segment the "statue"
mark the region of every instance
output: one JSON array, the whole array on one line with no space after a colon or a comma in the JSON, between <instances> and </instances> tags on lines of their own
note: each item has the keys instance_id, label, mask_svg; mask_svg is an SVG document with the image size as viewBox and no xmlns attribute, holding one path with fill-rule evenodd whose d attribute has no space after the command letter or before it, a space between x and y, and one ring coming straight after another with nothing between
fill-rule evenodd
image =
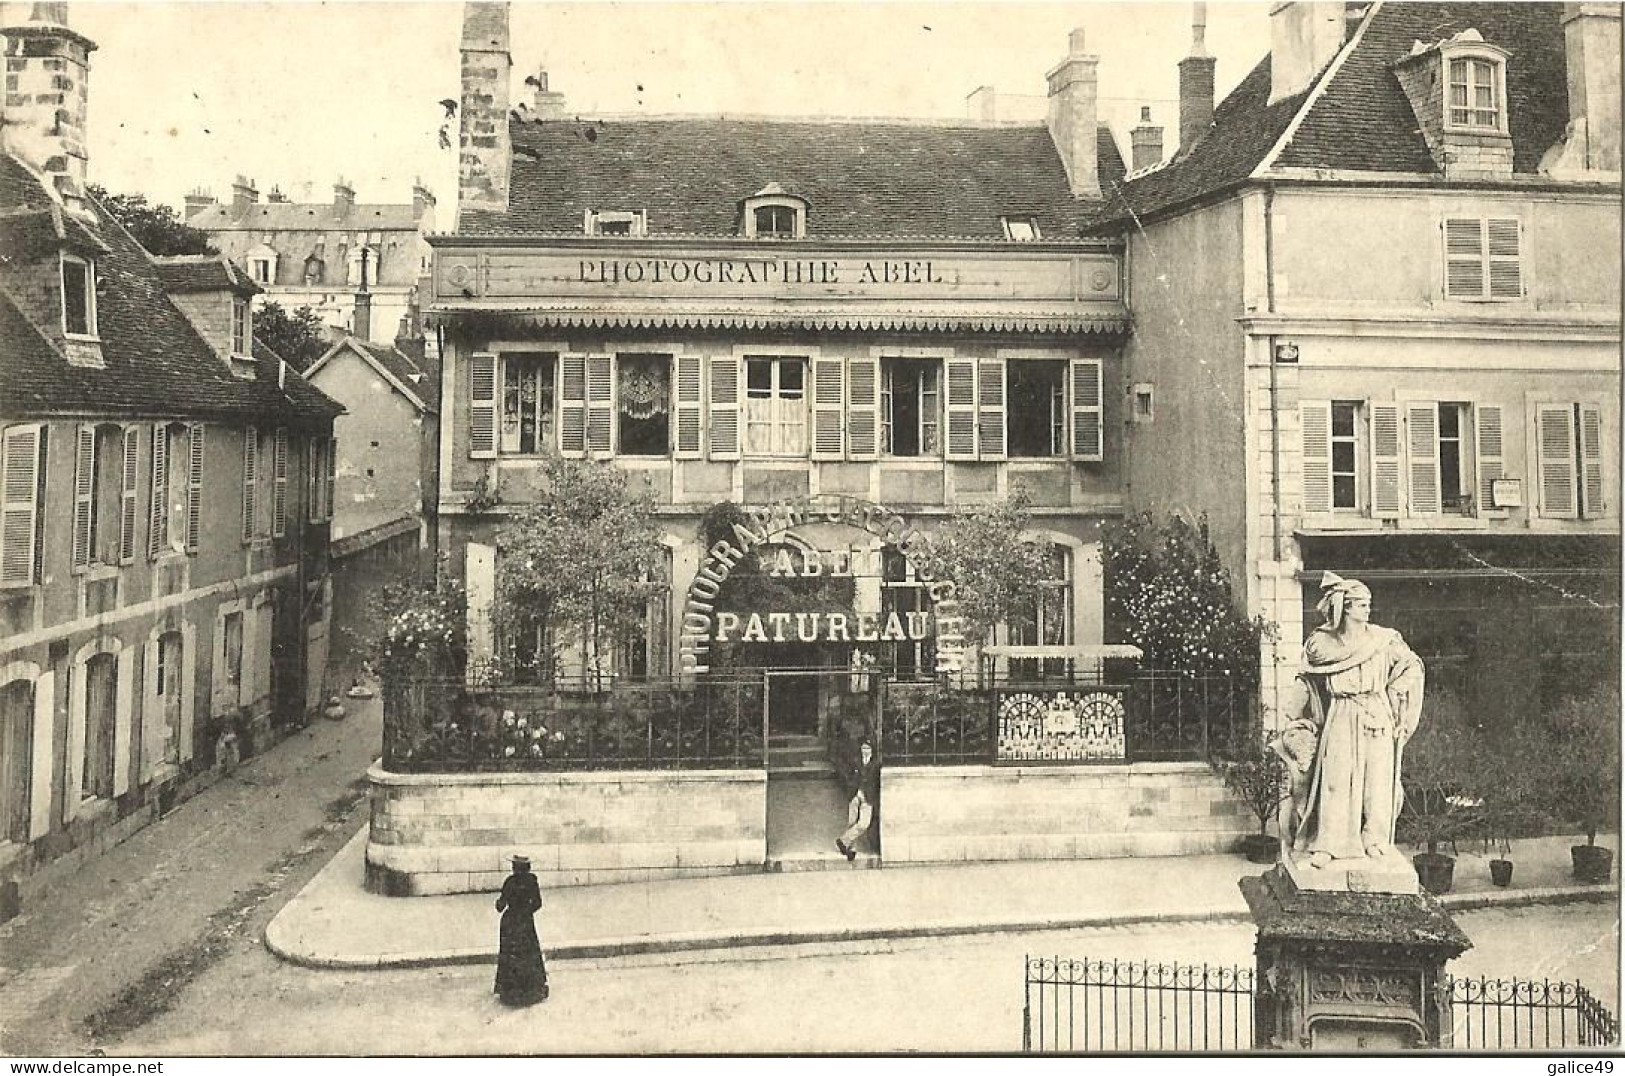
<instances>
[{"instance_id":1,"label":"statue","mask_svg":"<svg viewBox=\"0 0 1625 1076\"><path fill-rule=\"evenodd\" d=\"M1318 609L1324 620L1304 644L1302 667L1286 703L1284 729L1271 746L1285 760L1292 777L1291 819L1285 829L1292 851L1307 855L1311 867L1324 868L1339 860L1378 860L1394 853L1395 825L1402 799L1400 772L1404 746L1417 728L1424 686L1423 662L1407 647L1399 632L1370 623L1371 592L1364 584L1328 573L1323 575Z\"/></svg>"}]
</instances>

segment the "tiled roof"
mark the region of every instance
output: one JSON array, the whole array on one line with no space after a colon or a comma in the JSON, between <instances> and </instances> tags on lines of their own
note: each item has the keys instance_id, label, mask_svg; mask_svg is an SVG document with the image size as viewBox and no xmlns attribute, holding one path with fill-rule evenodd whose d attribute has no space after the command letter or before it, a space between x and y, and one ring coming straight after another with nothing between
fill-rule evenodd
<instances>
[{"instance_id":1,"label":"tiled roof","mask_svg":"<svg viewBox=\"0 0 1625 1076\"><path fill-rule=\"evenodd\" d=\"M307 373L314 377L331 356L341 348L348 346L362 353L410 392L413 402L421 410L434 411L429 401L431 388L425 371L408 356L392 345L375 343L352 336L347 336L313 364Z\"/></svg>"},{"instance_id":2,"label":"tiled roof","mask_svg":"<svg viewBox=\"0 0 1625 1076\"><path fill-rule=\"evenodd\" d=\"M251 203L240 217L229 203L207 206L186 220L189 225L208 231L239 229L257 231L398 230L415 231L418 227L418 216L412 204L356 204L342 213L331 203L280 203Z\"/></svg>"},{"instance_id":3,"label":"tiled roof","mask_svg":"<svg viewBox=\"0 0 1625 1076\"><path fill-rule=\"evenodd\" d=\"M153 257L153 262L167 290L173 293L228 290L250 295L259 293L262 289L252 281L248 274L223 255L184 255L165 257Z\"/></svg>"},{"instance_id":4,"label":"tiled roof","mask_svg":"<svg viewBox=\"0 0 1625 1076\"><path fill-rule=\"evenodd\" d=\"M1267 56L1216 109L1214 125L1188 156L1127 182L1103 219L1114 228L1224 192L1246 181L1265 159L1306 103L1309 108L1274 163L1274 167L1433 175L1439 173L1409 102L1391 68L1418 41L1428 45L1475 27L1487 41L1508 49L1507 91L1515 173L1534 174L1544 153L1563 137L1567 121L1566 56L1559 3L1447 3L1387 2L1367 14L1359 43L1313 101L1311 89L1269 106L1271 60ZM1350 22L1352 35L1362 23Z\"/></svg>"},{"instance_id":5,"label":"tiled roof","mask_svg":"<svg viewBox=\"0 0 1625 1076\"><path fill-rule=\"evenodd\" d=\"M275 370L262 370L255 380L237 379L173 304L154 261L128 233L92 201L105 251L97 258L97 317L103 368L69 365L50 333L23 313L29 307L7 289L27 284L20 274L54 271L54 260L19 260L0 267L0 383L8 416L57 412L179 418L272 415L321 420L332 416L338 406L290 374L291 393L277 387ZM36 197L14 180L21 166L0 156L0 174L14 177L0 182L0 218Z\"/></svg>"},{"instance_id":6,"label":"tiled roof","mask_svg":"<svg viewBox=\"0 0 1625 1076\"><path fill-rule=\"evenodd\" d=\"M939 237L1003 239L1001 215L1034 215L1045 237L1070 237L1099 204L1073 199L1060 156L1043 125L982 126L849 121L801 121L715 117L689 119L512 121L513 159L508 212L465 212L458 232L471 235L580 234L586 210L646 210L650 235L735 236L740 201L772 183L808 201L808 237ZM1125 169L1108 128L1101 126L1098 139L1102 185L1121 179Z\"/></svg>"}]
</instances>

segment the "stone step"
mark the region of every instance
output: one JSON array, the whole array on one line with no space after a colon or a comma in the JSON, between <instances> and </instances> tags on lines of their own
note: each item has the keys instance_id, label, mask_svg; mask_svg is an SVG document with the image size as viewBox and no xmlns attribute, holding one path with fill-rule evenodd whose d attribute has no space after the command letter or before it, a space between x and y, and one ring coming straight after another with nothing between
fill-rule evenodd
<instances>
[{"instance_id":1,"label":"stone step","mask_svg":"<svg viewBox=\"0 0 1625 1076\"><path fill-rule=\"evenodd\" d=\"M771 733L768 738L769 747L793 747L822 746L822 739L815 735L807 734Z\"/></svg>"},{"instance_id":2,"label":"stone step","mask_svg":"<svg viewBox=\"0 0 1625 1076\"><path fill-rule=\"evenodd\" d=\"M769 859L766 864L766 871L772 873L792 873L817 871L881 869L882 863L880 855L860 851L854 860L849 861L832 846L826 852L802 853L786 857Z\"/></svg>"},{"instance_id":3,"label":"stone step","mask_svg":"<svg viewBox=\"0 0 1625 1076\"><path fill-rule=\"evenodd\" d=\"M811 779L832 779L836 776L834 768L827 760L819 759L815 760L785 761L770 757L767 769L768 775L772 778Z\"/></svg>"},{"instance_id":4,"label":"stone step","mask_svg":"<svg viewBox=\"0 0 1625 1076\"><path fill-rule=\"evenodd\" d=\"M827 758L828 752L820 743L811 745L783 746L770 746L768 752L769 758L818 759Z\"/></svg>"}]
</instances>

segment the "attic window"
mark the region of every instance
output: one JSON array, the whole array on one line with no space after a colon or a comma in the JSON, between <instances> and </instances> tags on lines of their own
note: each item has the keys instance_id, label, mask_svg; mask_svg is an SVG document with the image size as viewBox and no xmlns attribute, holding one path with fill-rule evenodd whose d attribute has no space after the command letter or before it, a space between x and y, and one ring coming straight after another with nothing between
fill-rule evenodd
<instances>
[{"instance_id":1,"label":"attic window","mask_svg":"<svg viewBox=\"0 0 1625 1076\"><path fill-rule=\"evenodd\" d=\"M234 296L232 310L232 353L236 356L247 358L251 356L251 317L249 300Z\"/></svg>"},{"instance_id":2,"label":"attic window","mask_svg":"<svg viewBox=\"0 0 1625 1076\"><path fill-rule=\"evenodd\" d=\"M584 233L590 235L625 237L639 237L647 235L647 218L646 211L608 211L588 210L585 215L584 224Z\"/></svg>"},{"instance_id":3,"label":"attic window","mask_svg":"<svg viewBox=\"0 0 1625 1076\"><path fill-rule=\"evenodd\" d=\"M754 232L757 237L786 238L794 238L797 232L796 223L796 211L790 206L769 205L756 208L753 213Z\"/></svg>"},{"instance_id":4,"label":"attic window","mask_svg":"<svg viewBox=\"0 0 1625 1076\"><path fill-rule=\"evenodd\" d=\"M1006 240L1021 242L1031 242L1041 239L1040 229L1036 217L1030 216L1003 216L1001 222Z\"/></svg>"},{"instance_id":5,"label":"attic window","mask_svg":"<svg viewBox=\"0 0 1625 1076\"><path fill-rule=\"evenodd\" d=\"M807 203L804 199L786 192L777 184L772 184L742 201L741 235L753 238L791 239L804 238L806 234Z\"/></svg>"},{"instance_id":6,"label":"attic window","mask_svg":"<svg viewBox=\"0 0 1625 1076\"><path fill-rule=\"evenodd\" d=\"M1507 133L1507 125L1505 80L1507 55L1503 50L1483 41L1479 35L1469 32L1467 36L1440 48L1445 73L1444 122L1447 129Z\"/></svg>"},{"instance_id":7,"label":"attic window","mask_svg":"<svg viewBox=\"0 0 1625 1076\"><path fill-rule=\"evenodd\" d=\"M95 294L95 270L93 262L63 252L61 260L63 327L68 336L94 337L97 333Z\"/></svg>"}]
</instances>

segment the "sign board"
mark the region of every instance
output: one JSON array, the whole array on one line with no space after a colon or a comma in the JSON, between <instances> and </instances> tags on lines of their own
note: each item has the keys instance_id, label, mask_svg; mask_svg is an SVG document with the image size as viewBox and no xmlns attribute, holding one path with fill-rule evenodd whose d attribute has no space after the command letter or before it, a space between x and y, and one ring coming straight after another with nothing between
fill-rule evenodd
<instances>
[{"instance_id":1,"label":"sign board","mask_svg":"<svg viewBox=\"0 0 1625 1076\"><path fill-rule=\"evenodd\" d=\"M1125 708L1119 694L1098 688L1070 688L1056 691L1028 690L1001 692L997 702L997 759L1001 761L1123 761L1126 757L1124 726Z\"/></svg>"},{"instance_id":2,"label":"sign board","mask_svg":"<svg viewBox=\"0 0 1625 1076\"><path fill-rule=\"evenodd\" d=\"M1522 480L1514 478L1501 478L1492 480L1492 489L1491 493L1492 507L1497 508L1523 507Z\"/></svg>"}]
</instances>

